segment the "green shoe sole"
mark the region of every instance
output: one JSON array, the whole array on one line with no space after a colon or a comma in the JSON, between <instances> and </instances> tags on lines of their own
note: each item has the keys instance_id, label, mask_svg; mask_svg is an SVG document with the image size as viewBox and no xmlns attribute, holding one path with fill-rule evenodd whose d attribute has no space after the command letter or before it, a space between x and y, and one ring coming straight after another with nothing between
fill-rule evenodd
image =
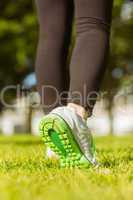
<instances>
[{"instance_id":1,"label":"green shoe sole","mask_svg":"<svg viewBox=\"0 0 133 200\"><path fill-rule=\"evenodd\" d=\"M59 156L60 164L61 167L73 167L86 168L90 166L90 162L85 158L78 145L72 133L71 129L67 123L59 116L55 114L49 114L41 120L39 130L40 128L40 133L44 142L46 145L48 147Z\"/></svg>"}]
</instances>

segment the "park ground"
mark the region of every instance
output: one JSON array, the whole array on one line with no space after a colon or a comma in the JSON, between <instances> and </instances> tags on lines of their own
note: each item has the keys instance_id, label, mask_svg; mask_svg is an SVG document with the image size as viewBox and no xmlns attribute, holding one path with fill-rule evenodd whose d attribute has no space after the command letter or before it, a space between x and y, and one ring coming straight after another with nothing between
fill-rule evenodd
<instances>
[{"instance_id":1,"label":"park ground","mask_svg":"<svg viewBox=\"0 0 133 200\"><path fill-rule=\"evenodd\" d=\"M21 135L21 136L6 137L2 136L0 138L0 199L3 200L86 200L105 200L133 200L133 136L119 137L113 137L109 136L105 137L96 137L95 140L97 148L97 155L101 164L100 169L93 169L93 168L78 170L80 169L59 169L58 164L54 161L49 161L44 158L44 146L39 137Z\"/></svg>"}]
</instances>

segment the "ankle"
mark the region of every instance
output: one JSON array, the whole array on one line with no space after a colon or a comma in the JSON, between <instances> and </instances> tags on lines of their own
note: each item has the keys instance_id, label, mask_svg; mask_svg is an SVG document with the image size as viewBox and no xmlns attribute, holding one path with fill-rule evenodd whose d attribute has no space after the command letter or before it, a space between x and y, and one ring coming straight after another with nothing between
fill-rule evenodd
<instances>
[{"instance_id":1,"label":"ankle","mask_svg":"<svg viewBox=\"0 0 133 200\"><path fill-rule=\"evenodd\" d=\"M67 107L72 108L74 108L76 112L81 118L86 119L87 117L87 113L84 107L81 106L77 104L73 103L68 103Z\"/></svg>"}]
</instances>

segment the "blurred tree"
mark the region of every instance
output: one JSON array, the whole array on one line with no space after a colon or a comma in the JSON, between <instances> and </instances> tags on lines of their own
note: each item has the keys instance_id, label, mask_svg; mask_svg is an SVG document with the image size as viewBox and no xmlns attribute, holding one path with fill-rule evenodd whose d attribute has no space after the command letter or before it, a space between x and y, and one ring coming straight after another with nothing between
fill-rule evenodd
<instances>
[{"instance_id":1,"label":"blurred tree","mask_svg":"<svg viewBox=\"0 0 133 200\"><path fill-rule=\"evenodd\" d=\"M37 22L35 13L33 7L32 1L30 0L5 0L0 2L0 90L5 86L9 85L13 84L11 85L21 84L22 81L27 74L34 70L34 60L37 38ZM8 93L7 98L10 100L14 95L13 91Z\"/></svg>"},{"instance_id":2,"label":"blurred tree","mask_svg":"<svg viewBox=\"0 0 133 200\"><path fill-rule=\"evenodd\" d=\"M112 111L113 105L113 101L114 97L120 88L126 83L126 85L131 85L131 84L133 80L133 19L132 17L125 21L122 19L121 14L123 7L123 3L130 3L130 1L116 0L115 2L114 0L113 19L112 24L111 39L111 43L110 56L108 65L103 83L103 90L107 91L106 100L107 98L108 104L108 109L110 117L110 133L113 133L113 115Z\"/></svg>"},{"instance_id":3,"label":"blurred tree","mask_svg":"<svg viewBox=\"0 0 133 200\"><path fill-rule=\"evenodd\" d=\"M5 87L9 85L13 85L22 84L23 80L27 74L34 70L34 60L36 48L37 38L37 32L38 32L36 16L34 10L33 4L31 0L5 0L0 2L0 91ZM26 112L27 123L26 125L27 129L27 133L31 131L31 119L32 113L31 108L27 108L30 112ZM9 90L5 95L6 102L10 102L15 98L16 94L15 90ZM0 102L0 111L2 108L3 104Z\"/></svg>"}]
</instances>

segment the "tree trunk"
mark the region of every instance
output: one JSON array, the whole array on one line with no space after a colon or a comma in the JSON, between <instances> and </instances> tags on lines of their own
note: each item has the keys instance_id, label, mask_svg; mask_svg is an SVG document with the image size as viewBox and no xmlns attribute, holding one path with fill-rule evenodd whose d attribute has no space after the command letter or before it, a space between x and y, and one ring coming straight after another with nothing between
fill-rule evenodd
<instances>
[{"instance_id":1,"label":"tree trunk","mask_svg":"<svg viewBox=\"0 0 133 200\"><path fill-rule=\"evenodd\" d=\"M110 124L110 128L109 133L110 135L114 135L114 125L113 121L114 123L113 109L113 98L111 98L108 102L108 111Z\"/></svg>"},{"instance_id":2,"label":"tree trunk","mask_svg":"<svg viewBox=\"0 0 133 200\"><path fill-rule=\"evenodd\" d=\"M32 108L30 105L27 109L26 116L26 132L27 134L31 134L32 130L31 124L32 118Z\"/></svg>"}]
</instances>

